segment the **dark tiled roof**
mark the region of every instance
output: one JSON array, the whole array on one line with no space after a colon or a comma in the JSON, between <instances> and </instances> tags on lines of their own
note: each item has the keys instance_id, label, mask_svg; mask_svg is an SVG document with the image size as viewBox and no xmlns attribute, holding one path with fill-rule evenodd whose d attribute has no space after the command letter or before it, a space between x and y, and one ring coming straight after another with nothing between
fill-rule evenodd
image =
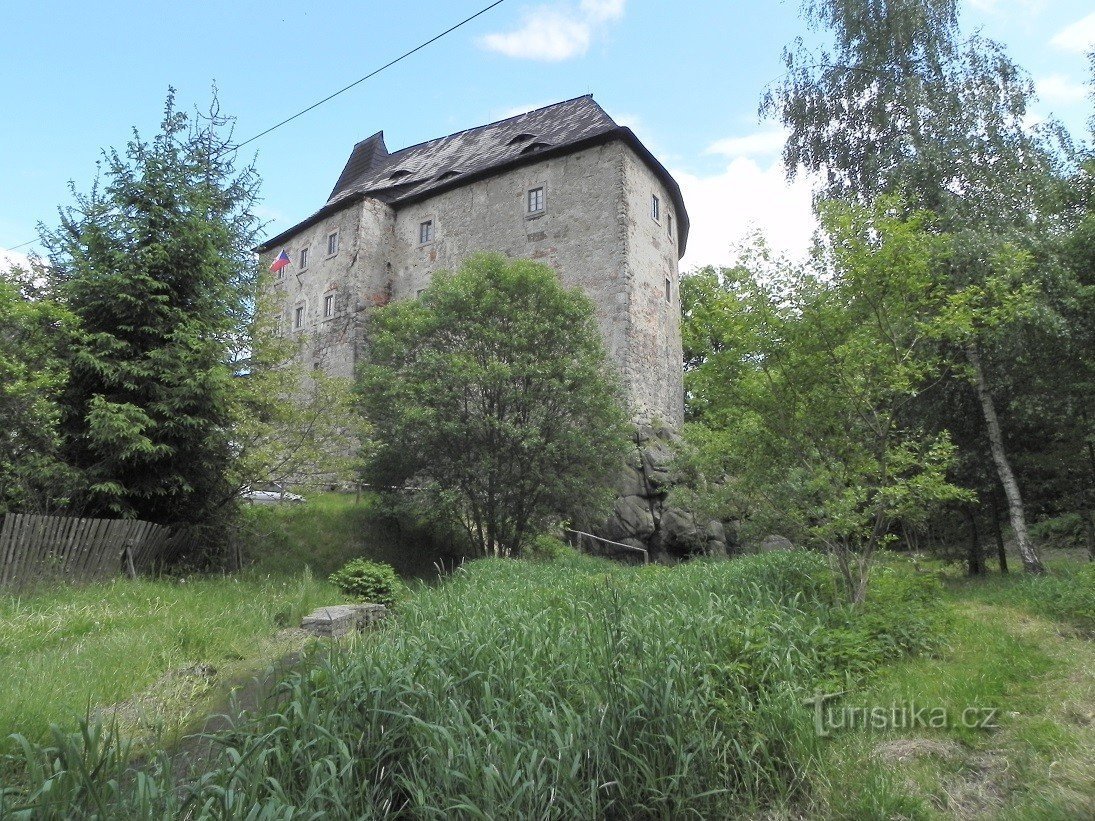
<instances>
[{"instance_id":1,"label":"dark tiled roof","mask_svg":"<svg viewBox=\"0 0 1095 821\"><path fill-rule=\"evenodd\" d=\"M402 200L417 199L448 180L438 180L445 172L455 171L461 176L472 176L520 157L532 146L539 144L538 150L568 146L588 138L614 130L618 126L589 95L526 113L501 121L425 142L375 159L371 166L352 173L358 152L356 148L328 202L358 193L367 194L394 204ZM532 138L514 142L514 138L525 135Z\"/></svg>"},{"instance_id":2,"label":"dark tiled roof","mask_svg":"<svg viewBox=\"0 0 1095 821\"><path fill-rule=\"evenodd\" d=\"M624 140L662 180L672 196L678 216L679 253L683 255L690 225L677 183L628 128L618 126L592 98L587 95L388 153L381 131L356 145L325 206L307 219L267 241L256 250L265 251L351 202L366 196L398 207L512 168L614 139Z\"/></svg>"}]
</instances>

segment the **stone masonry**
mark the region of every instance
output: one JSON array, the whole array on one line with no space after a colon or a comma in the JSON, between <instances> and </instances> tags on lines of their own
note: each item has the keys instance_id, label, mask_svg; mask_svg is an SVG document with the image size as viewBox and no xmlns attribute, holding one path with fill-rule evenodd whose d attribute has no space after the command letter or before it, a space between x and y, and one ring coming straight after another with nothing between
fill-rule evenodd
<instances>
[{"instance_id":1,"label":"stone masonry","mask_svg":"<svg viewBox=\"0 0 1095 821\"><path fill-rule=\"evenodd\" d=\"M617 125L587 96L388 154L381 133L357 145L328 203L314 215L259 247L267 266L284 250L292 261L275 280L282 332L301 338L300 356L306 367L350 377L359 358L369 309L395 299L413 299L427 286L436 271L457 269L469 255L486 250L541 261L555 269L564 285L581 288L592 300L608 352L620 375L631 416L636 424L660 423L677 429L684 419L678 261L687 240L688 217L676 183L629 130ZM529 206L540 189L542 208Z\"/></svg>"}]
</instances>

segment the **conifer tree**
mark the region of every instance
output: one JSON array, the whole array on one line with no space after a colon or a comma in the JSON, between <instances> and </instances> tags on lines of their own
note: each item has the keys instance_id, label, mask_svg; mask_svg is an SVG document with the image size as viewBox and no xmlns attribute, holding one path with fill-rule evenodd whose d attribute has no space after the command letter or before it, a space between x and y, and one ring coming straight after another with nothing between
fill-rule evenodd
<instances>
[{"instance_id":1,"label":"conifer tree","mask_svg":"<svg viewBox=\"0 0 1095 821\"><path fill-rule=\"evenodd\" d=\"M72 344L69 379L61 395L60 429L66 460L84 474L87 486L86 511L169 523L196 522L233 495L225 477L232 455L230 402L235 380L233 362L244 340L253 301L256 266L251 251L260 225L254 213L259 178L252 167L237 168L230 144L230 121L221 115L215 98L208 114L190 116L177 109L173 90L169 91L159 132L149 141L135 132L124 151L104 151L99 177L86 195L72 187L75 204L60 210L60 228L42 231L59 296L79 322L79 332Z\"/></svg>"}]
</instances>

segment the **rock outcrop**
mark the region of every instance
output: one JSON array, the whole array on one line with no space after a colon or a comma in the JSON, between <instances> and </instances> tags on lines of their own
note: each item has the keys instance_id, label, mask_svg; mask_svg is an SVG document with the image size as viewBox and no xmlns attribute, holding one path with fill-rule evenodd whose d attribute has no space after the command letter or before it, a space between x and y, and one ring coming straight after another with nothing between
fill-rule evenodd
<instances>
[{"instance_id":1,"label":"rock outcrop","mask_svg":"<svg viewBox=\"0 0 1095 821\"><path fill-rule=\"evenodd\" d=\"M634 449L628 454L616 486L617 496L613 512L606 521L591 530L596 536L647 550L652 561L671 562L703 555L728 556L736 546L723 522L698 519L695 512L674 501L678 496L687 497L687 493L670 494L671 488L686 489L688 483L674 474L673 461L681 445L680 437L669 428L643 426L634 431ZM640 554L600 543L589 545L597 552L617 558L635 560Z\"/></svg>"}]
</instances>

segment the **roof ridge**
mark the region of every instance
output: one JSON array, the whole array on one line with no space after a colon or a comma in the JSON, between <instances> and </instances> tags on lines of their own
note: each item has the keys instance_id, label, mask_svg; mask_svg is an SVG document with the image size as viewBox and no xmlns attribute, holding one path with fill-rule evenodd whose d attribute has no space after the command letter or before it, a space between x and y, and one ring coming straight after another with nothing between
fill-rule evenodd
<instances>
[{"instance_id":1,"label":"roof ridge","mask_svg":"<svg viewBox=\"0 0 1095 821\"><path fill-rule=\"evenodd\" d=\"M615 124L615 120L594 100L592 92L546 105L491 122L456 131L446 135L433 138L398 149L388 154L389 158L395 157L413 149L416 149L463 134L467 134L491 127L497 126L515 119L578 101L587 98L600 108L601 112Z\"/></svg>"}]
</instances>

